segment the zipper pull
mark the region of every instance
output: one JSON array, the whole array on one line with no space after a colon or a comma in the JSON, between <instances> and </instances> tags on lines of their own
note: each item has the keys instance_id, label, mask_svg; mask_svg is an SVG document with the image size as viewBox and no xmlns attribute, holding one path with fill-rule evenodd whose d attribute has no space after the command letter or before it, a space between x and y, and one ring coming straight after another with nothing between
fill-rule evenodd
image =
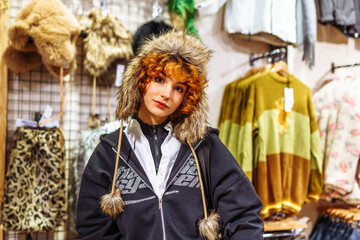
<instances>
[{"instance_id":1,"label":"zipper pull","mask_svg":"<svg viewBox=\"0 0 360 240\"><path fill-rule=\"evenodd\" d=\"M162 207L162 199L160 199L159 202L159 208L161 211Z\"/></svg>"}]
</instances>

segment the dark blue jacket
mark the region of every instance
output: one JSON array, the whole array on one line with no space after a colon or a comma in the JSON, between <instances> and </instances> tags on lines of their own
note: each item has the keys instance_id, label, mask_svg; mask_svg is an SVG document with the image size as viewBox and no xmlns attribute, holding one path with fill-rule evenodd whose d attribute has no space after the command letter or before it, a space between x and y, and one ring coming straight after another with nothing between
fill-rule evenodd
<instances>
[{"instance_id":1,"label":"dark blue jacket","mask_svg":"<svg viewBox=\"0 0 360 240\"><path fill-rule=\"evenodd\" d=\"M101 196L111 191L111 187L116 157L116 149L119 130L101 137L101 141L95 150L87 165L82 178L77 208L77 223L76 228L82 239L103 240L107 239L136 240L179 240L202 239L197 228L198 221L204 217L199 181L193 155L188 145L183 145L173 167L162 199L158 199L153 190L150 182L131 148L127 138L123 134L116 187L120 187L125 205L125 210L116 220L102 214L99 204ZM216 130L212 129L205 139L199 141L195 146L196 153L207 141L210 151L210 162L211 182L214 200L222 225L223 239L241 240L253 240L262 239L263 225L260 215L262 204L251 183L231 154L218 138Z\"/></svg>"}]
</instances>

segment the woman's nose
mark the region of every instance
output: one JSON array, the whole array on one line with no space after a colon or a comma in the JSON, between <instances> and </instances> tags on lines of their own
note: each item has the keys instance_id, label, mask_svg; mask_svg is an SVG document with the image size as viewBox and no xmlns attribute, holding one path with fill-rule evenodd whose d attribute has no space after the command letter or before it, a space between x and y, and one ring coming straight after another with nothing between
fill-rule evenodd
<instances>
[{"instance_id":1,"label":"woman's nose","mask_svg":"<svg viewBox=\"0 0 360 240\"><path fill-rule=\"evenodd\" d=\"M164 84L162 90L161 94L163 98L164 97L166 99L168 99L171 95L171 88L170 84Z\"/></svg>"}]
</instances>

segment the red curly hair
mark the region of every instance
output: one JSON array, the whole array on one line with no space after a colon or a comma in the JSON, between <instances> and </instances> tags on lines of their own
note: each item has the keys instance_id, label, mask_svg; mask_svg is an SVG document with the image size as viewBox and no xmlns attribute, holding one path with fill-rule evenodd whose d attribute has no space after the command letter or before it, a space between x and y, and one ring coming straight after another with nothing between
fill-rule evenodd
<instances>
[{"instance_id":1,"label":"red curly hair","mask_svg":"<svg viewBox=\"0 0 360 240\"><path fill-rule=\"evenodd\" d=\"M163 73L185 83L187 87L187 89L182 102L178 108L169 118L173 120L182 115L187 115L191 113L195 110L198 103L201 97L202 92L207 86L207 80L205 76L201 74L199 74L197 68L193 65L184 61L178 57L173 55L161 54L151 54L141 59L141 63L142 70L137 80L138 85L141 97L146 93L147 85L162 73ZM140 105L136 108L139 109Z\"/></svg>"}]
</instances>

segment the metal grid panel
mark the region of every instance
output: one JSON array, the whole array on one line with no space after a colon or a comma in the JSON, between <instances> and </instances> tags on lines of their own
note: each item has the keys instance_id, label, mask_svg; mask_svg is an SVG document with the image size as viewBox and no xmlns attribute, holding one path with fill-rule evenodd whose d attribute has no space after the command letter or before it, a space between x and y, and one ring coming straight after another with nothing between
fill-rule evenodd
<instances>
[{"instance_id":1,"label":"metal grid panel","mask_svg":"<svg viewBox=\"0 0 360 240\"><path fill-rule=\"evenodd\" d=\"M14 133L16 129L15 125L16 119L34 120L36 112L43 112L46 105L50 105L53 109L53 116L59 114L61 105L60 98L60 88L59 79L50 75L45 66L42 66L37 69L22 73L15 74L9 71L8 84L8 104L7 127L7 161L9 161L9 157L12 146ZM86 74L82 64L84 57L82 40L80 37L77 42L77 70L71 74L71 88L67 99L67 103L64 110L64 121L63 130L65 138L66 158L66 177L69 193L67 198L74 198L70 188L75 185L73 182L74 177L77 173L76 168L78 138L80 131L87 128L88 119L91 115L92 111L92 77ZM115 15L123 24L126 29L133 33L142 24L152 19L152 1L142 0L107 0L106 4L109 14ZM66 226L57 228L56 231L46 232L21 233L17 232L5 232L5 240L12 240L39 239L76 239L77 235L74 229L74 222L68 221ZM99 115L100 120L105 121L108 116L108 94L107 87L99 85L96 90L96 111ZM75 15L86 15L93 6L93 1L87 0L62 0L72 10ZM10 14L12 23L19 9L26 4L30 0L12 0L11 5ZM116 86L110 86L109 95L110 93L111 114L114 119L116 104ZM159 1L163 8L163 12L162 16L163 20L169 23L170 18L165 3ZM72 219L75 213L74 206L68 205L68 218ZM65 79L64 88L64 92L69 83Z\"/></svg>"}]
</instances>

